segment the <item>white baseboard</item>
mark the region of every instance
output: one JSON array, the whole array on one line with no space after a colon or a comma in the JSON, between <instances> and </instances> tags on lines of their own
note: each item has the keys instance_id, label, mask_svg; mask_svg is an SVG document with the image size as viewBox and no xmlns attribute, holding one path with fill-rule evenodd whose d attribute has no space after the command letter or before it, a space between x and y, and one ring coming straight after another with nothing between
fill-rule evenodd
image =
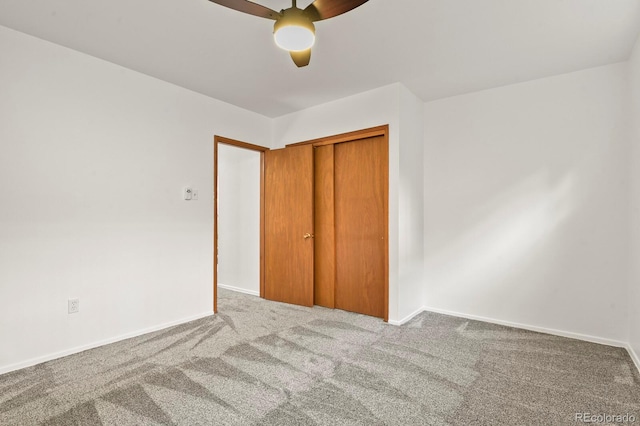
<instances>
[{"instance_id":1,"label":"white baseboard","mask_svg":"<svg viewBox=\"0 0 640 426\"><path fill-rule=\"evenodd\" d=\"M408 315L404 318L400 320L392 320L390 319L387 324L399 326L405 324L417 315L423 312L425 309L423 306L412 313Z\"/></svg>"},{"instance_id":2,"label":"white baseboard","mask_svg":"<svg viewBox=\"0 0 640 426\"><path fill-rule=\"evenodd\" d=\"M162 324L135 331L114 337L94 342L84 345L61 351L30 359L25 361L0 367L0 374L4 374L13 371L28 367L80 352L127 339L178 325L206 317L213 315L212 310L204 313L199 314Z\"/></svg>"},{"instance_id":3,"label":"white baseboard","mask_svg":"<svg viewBox=\"0 0 640 426\"><path fill-rule=\"evenodd\" d=\"M247 289L231 286L218 283L218 287L221 288L233 291L247 294L255 296L260 296L260 295L259 291L247 290Z\"/></svg>"},{"instance_id":4,"label":"white baseboard","mask_svg":"<svg viewBox=\"0 0 640 426\"><path fill-rule=\"evenodd\" d=\"M628 344L627 343L626 348L630 356L639 372L640 372L640 358L631 345L632 344Z\"/></svg>"},{"instance_id":5,"label":"white baseboard","mask_svg":"<svg viewBox=\"0 0 640 426\"><path fill-rule=\"evenodd\" d=\"M589 335L541 327L501 320L479 316L466 314L430 307L423 307L425 308L422 310L436 313L495 324L532 331L580 340L615 347L627 348L628 344L625 342Z\"/></svg>"}]
</instances>

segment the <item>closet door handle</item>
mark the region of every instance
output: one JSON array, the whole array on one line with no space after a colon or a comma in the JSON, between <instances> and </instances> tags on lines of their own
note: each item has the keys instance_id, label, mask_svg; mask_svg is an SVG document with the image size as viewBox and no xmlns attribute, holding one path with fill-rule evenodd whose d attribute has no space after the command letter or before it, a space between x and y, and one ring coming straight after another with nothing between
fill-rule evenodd
<instances>
[{"instance_id":1,"label":"closet door handle","mask_svg":"<svg viewBox=\"0 0 640 426\"><path fill-rule=\"evenodd\" d=\"M305 233L303 236L303 237L305 240L310 238L314 238L314 235L309 233Z\"/></svg>"}]
</instances>

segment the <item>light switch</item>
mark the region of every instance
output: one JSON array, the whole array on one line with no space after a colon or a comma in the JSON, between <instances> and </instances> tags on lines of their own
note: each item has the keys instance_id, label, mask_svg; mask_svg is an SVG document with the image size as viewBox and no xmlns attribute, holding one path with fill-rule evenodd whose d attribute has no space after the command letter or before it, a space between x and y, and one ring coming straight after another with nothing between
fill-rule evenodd
<instances>
[{"instance_id":1,"label":"light switch","mask_svg":"<svg viewBox=\"0 0 640 426\"><path fill-rule=\"evenodd\" d=\"M191 187L186 187L184 190L184 199L187 200L191 200L192 198L193 191Z\"/></svg>"}]
</instances>

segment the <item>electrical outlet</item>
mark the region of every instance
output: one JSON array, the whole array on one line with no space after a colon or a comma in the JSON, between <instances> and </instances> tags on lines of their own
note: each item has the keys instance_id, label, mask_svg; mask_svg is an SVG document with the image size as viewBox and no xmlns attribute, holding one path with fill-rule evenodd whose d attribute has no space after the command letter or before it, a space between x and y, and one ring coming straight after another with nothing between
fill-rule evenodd
<instances>
[{"instance_id":1,"label":"electrical outlet","mask_svg":"<svg viewBox=\"0 0 640 426\"><path fill-rule=\"evenodd\" d=\"M76 299L68 299L68 313L70 314L79 312L79 303L80 303L79 299L75 298Z\"/></svg>"}]
</instances>

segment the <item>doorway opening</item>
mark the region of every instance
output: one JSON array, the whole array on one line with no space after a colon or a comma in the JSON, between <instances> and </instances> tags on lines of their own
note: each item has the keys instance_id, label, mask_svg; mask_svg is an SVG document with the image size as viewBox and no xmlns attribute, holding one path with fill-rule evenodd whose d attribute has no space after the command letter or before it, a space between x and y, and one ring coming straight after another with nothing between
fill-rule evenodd
<instances>
[{"instance_id":1,"label":"doorway opening","mask_svg":"<svg viewBox=\"0 0 640 426\"><path fill-rule=\"evenodd\" d=\"M229 288L233 290L263 296L264 290L264 153L270 149L265 147L218 136L214 136L214 260L213 297L214 313L218 313L217 302L218 286Z\"/></svg>"}]
</instances>

